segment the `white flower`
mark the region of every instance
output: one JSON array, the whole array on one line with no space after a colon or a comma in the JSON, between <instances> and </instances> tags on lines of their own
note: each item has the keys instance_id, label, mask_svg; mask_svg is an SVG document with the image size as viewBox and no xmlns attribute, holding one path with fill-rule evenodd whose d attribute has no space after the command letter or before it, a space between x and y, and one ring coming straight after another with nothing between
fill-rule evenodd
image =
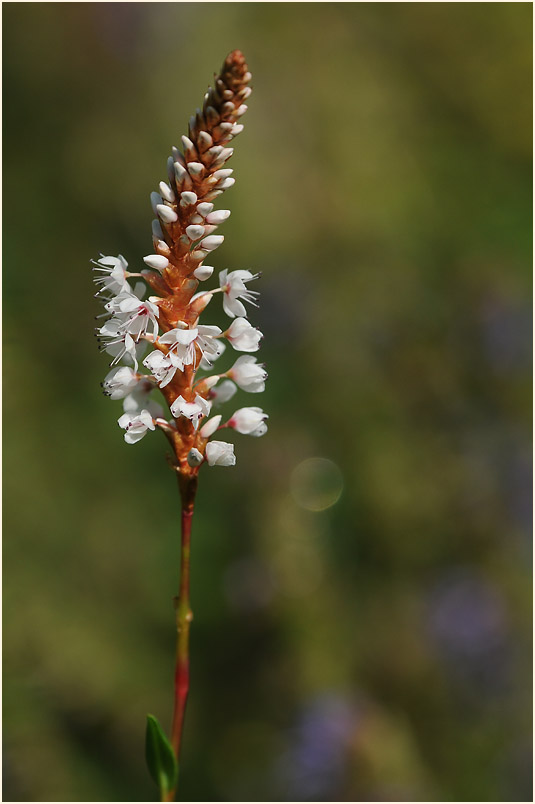
<instances>
[{"instance_id":1,"label":"white flower","mask_svg":"<svg viewBox=\"0 0 535 804\"><path fill-rule=\"evenodd\" d=\"M219 426L222 418L220 414L213 417L206 422L199 431L201 436L204 438L208 438L214 433L215 433Z\"/></svg>"},{"instance_id":2,"label":"white flower","mask_svg":"<svg viewBox=\"0 0 535 804\"><path fill-rule=\"evenodd\" d=\"M122 254L117 257L101 255L100 259L96 261L92 261L94 266L93 270L100 273L94 279L95 285L100 286L97 295L107 291L113 294L119 294L130 287L126 278L126 273L128 265Z\"/></svg>"},{"instance_id":3,"label":"white flower","mask_svg":"<svg viewBox=\"0 0 535 804\"><path fill-rule=\"evenodd\" d=\"M139 414L124 413L118 420L119 426L126 430L124 438L127 443L131 444L135 443L144 437L148 429L155 430L155 425L152 417L148 410L142 410Z\"/></svg>"},{"instance_id":4,"label":"white flower","mask_svg":"<svg viewBox=\"0 0 535 804\"><path fill-rule=\"evenodd\" d=\"M255 297L260 294L256 291L252 291L248 290L245 283L258 278L260 274L254 274L247 270L236 270L229 273L224 269L219 275L220 288L223 292L223 307L226 314L233 318L246 316L247 312L245 306L240 300L241 299L256 306Z\"/></svg>"},{"instance_id":5,"label":"white flower","mask_svg":"<svg viewBox=\"0 0 535 804\"><path fill-rule=\"evenodd\" d=\"M158 350L154 350L143 360L143 365L150 370L151 373L155 378L160 388L162 388L169 384L173 378L177 370L183 371L184 363L176 353L170 351L166 356Z\"/></svg>"},{"instance_id":6,"label":"white flower","mask_svg":"<svg viewBox=\"0 0 535 804\"><path fill-rule=\"evenodd\" d=\"M236 385L230 380L224 380L215 387L211 389L209 395L211 400L216 404L223 404L232 398L237 390Z\"/></svg>"},{"instance_id":7,"label":"white flower","mask_svg":"<svg viewBox=\"0 0 535 804\"><path fill-rule=\"evenodd\" d=\"M127 365L134 365L137 372L138 363L142 358L148 346L147 342L143 340L136 344L131 336L120 335L117 340L110 341L103 347L106 352L115 358L110 365L113 366L122 360Z\"/></svg>"},{"instance_id":8,"label":"white flower","mask_svg":"<svg viewBox=\"0 0 535 804\"><path fill-rule=\"evenodd\" d=\"M117 318L112 318L98 329L99 336L104 342L103 348L114 357L109 366L114 366L127 356L130 361L134 364L135 372L138 368L138 364L136 348L136 343L130 334L123 331L123 322Z\"/></svg>"},{"instance_id":9,"label":"white flower","mask_svg":"<svg viewBox=\"0 0 535 804\"><path fill-rule=\"evenodd\" d=\"M107 395L113 400L124 398L128 394L135 388L139 381L139 375L130 368L125 366L116 368L109 372L102 383L103 391Z\"/></svg>"},{"instance_id":10,"label":"white flower","mask_svg":"<svg viewBox=\"0 0 535 804\"><path fill-rule=\"evenodd\" d=\"M124 289L118 295L110 299L105 305L106 311L114 316L98 330L100 338L104 340L104 349L115 357L110 366L115 365L126 356L134 363L137 372L139 355L136 345L145 333L151 322L153 327L153 337L157 337L158 329L157 317L159 312L157 305L150 299L146 301L141 300L136 293L140 292L137 287L132 290L128 284L128 289Z\"/></svg>"},{"instance_id":11,"label":"white flower","mask_svg":"<svg viewBox=\"0 0 535 804\"><path fill-rule=\"evenodd\" d=\"M198 332L197 328L188 329L182 328L175 328L160 336L158 340L169 348L169 355L172 351L183 365L188 365L194 362L195 354L195 349L194 342L198 336Z\"/></svg>"},{"instance_id":12,"label":"white flower","mask_svg":"<svg viewBox=\"0 0 535 804\"><path fill-rule=\"evenodd\" d=\"M218 326L199 325L198 327L189 329L176 328L159 337L159 342L169 347L169 353L174 352L184 365L194 364L196 360L196 345L201 352L202 357L209 361L218 356L218 343L215 339L221 334L221 330Z\"/></svg>"},{"instance_id":13,"label":"white flower","mask_svg":"<svg viewBox=\"0 0 535 804\"><path fill-rule=\"evenodd\" d=\"M249 355L243 355L238 358L232 367L227 373L228 377L234 380L241 389L254 393L265 391L265 381L267 377L267 373L262 366L256 363L256 358Z\"/></svg>"},{"instance_id":14,"label":"white flower","mask_svg":"<svg viewBox=\"0 0 535 804\"><path fill-rule=\"evenodd\" d=\"M236 411L228 422L228 426L234 429L241 434L246 434L254 436L261 436L268 430L265 421L268 417L260 407L245 407Z\"/></svg>"},{"instance_id":15,"label":"white flower","mask_svg":"<svg viewBox=\"0 0 535 804\"><path fill-rule=\"evenodd\" d=\"M175 418L183 416L189 419L193 424L195 429L197 429L200 419L210 414L212 403L206 400L197 393L194 402L188 402L180 395L173 403L170 408L171 412Z\"/></svg>"},{"instance_id":16,"label":"white flower","mask_svg":"<svg viewBox=\"0 0 535 804\"><path fill-rule=\"evenodd\" d=\"M212 441L206 445L206 458L209 465L212 466L216 465L223 466L235 466L236 460L234 453L234 445L228 442Z\"/></svg>"},{"instance_id":17,"label":"white flower","mask_svg":"<svg viewBox=\"0 0 535 804\"><path fill-rule=\"evenodd\" d=\"M224 334L236 351L252 352L257 351L259 347L259 343L262 337L262 333L251 325L247 319L241 317L235 319L230 327Z\"/></svg>"},{"instance_id":18,"label":"white flower","mask_svg":"<svg viewBox=\"0 0 535 804\"><path fill-rule=\"evenodd\" d=\"M150 298L144 301L140 299L132 292L122 292L117 296L110 300L105 306L107 311L114 314L117 319L121 322L121 331L129 334L137 340L145 333L152 322L153 337L156 338L158 331L158 323L157 319L159 312L158 307Z\"/></svg>"}]
</instances>

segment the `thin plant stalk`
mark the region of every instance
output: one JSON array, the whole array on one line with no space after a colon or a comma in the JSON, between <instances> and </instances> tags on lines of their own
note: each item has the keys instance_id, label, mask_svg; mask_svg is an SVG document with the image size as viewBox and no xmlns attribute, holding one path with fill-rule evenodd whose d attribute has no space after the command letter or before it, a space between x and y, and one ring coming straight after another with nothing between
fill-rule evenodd
<instances>
[{"instance_id":1,"label":"thin plant stalk","mask_svg":"<svg viewBox=\"0 0 535 804\"><path fill-rule=\"evenodd\" d=\"M189 691L189 639L190 625L193 619L193 615L190 603L190 568L191 534L195 498L197 487L197 476L184 479L182 475L178 475L182 506L181 519L181 553L179 593L175 603L177 638L176 647L176 661L174 679L174 708L170 741L179 766L180 764L180 753L186 705ZM173 801L176 791L176 787L162 800Z\"/></svg>"}]
</instances>

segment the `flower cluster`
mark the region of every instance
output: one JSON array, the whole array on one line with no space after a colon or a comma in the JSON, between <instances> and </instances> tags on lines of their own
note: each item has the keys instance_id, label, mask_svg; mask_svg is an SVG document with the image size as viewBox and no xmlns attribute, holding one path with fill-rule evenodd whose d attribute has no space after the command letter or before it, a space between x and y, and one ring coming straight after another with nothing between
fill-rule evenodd
<instances>
[{"instance_id":1,"label":"flower cluster","mask_svg":"<svg viewBox=\"0 0 535 804\"><path fill-rule=\"evenodd\" d=\"M145 268L130 273L125 258L101 255L94 263L96 295L104 304L106 321L96 330L103 349L111 356L110 371L103 383L103 391L113 399L123 399L124 414L117 420L129 445L137 442L150 430L161 429L173 447L177 471L192 476L203 462L213 465L230 466L236 462L232 443L211 438L226 427L255 437L265 434L267 415L258 407L241 407L224 422L222 413L210 417L213 408L226 402L240 389L254 393L263 392L267 373L252 354L241 354L229 369L219 372L214 367L228 344L239 353L257 352L262 335L249 321L246 304L256 306L257 292L248 286L260 276L248 270L221 270L217 287L198 292L199 283L209 280L215 270L204 261L223 241L224 237L213 232L231 215L229 210L214 210L214 200L233 184L232 170L224 167L234 151L228 143L244 129L239 120L245 112L251 76L240 50L229 54L213 87L206 93L202 110L190 119L188 136L182 136L182 149L173 148L167 164L168 182L160 182L159 191L150 194L155 217L152 224L153 253L144 257ZM223 309L232 321L225 331L217 326L198 323L201 314L217 293L222 297ZM160 389L171 415L166 417L163 408L149 397L155 389ZM153 295L146 296L148 286Z\"/></svg>"}]
</instances>

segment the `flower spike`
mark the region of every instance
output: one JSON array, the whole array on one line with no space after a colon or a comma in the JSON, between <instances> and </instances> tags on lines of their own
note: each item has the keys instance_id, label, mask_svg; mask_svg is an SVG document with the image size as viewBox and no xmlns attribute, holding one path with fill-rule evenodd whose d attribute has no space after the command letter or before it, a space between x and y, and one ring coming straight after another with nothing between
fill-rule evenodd
<instances>
[{"instance_id":1,"label":"flower spike","mask_svg":"<svg viewBox=\"0 0 535 804\"><path fill-rule=\"evenodd\" d=\"M188 133L181 138L182 151L174 147L168 161L168 182L160 181L150 200L158 220L153 222L152 252L142 258L149 270L139 274L156 294L143 301L142 294L130 285L125 257L101 256L94 264L99 298L103 299L109 319L98 330L107 351L113 352L112 367L124 362L134 365L134 370L119 367L106 378L105 387L112 399L122 398L137 381L133 377L146 376L162 392L174 422L166 433L174 448L177 466L189 476L196 475L201 463L187 459L193 449L205 455L207 441L200 436L199 425L212 401L223 402L236 390L235 384L223 381L217 389L197 375L209 369L222 352L224 345L219 339L224 337L237 351L254 352L259 348L261 333L249 323L244 302L257 306L258 292L248 288L247 284L260 276L248 270L220 270L218 290L197 294L197 286L212 275L214 268L204 264L204 259L223 242L223 235L213 233L231 215L228 209L214 209L214 199L229 186L232 170L225 166L233 151L229 144L244 127L236 122L246 110L243 102L250 94L250 74L241 52L235 51L227 57L213 88L206 94L203 108L190 122ZM266 373L254 358L243 356L224 375L236 382L240 389L256 393L264 390ZM234 321L224 334L218 327L199 323L199 317L215 292L222 294L224 310ZM138 375L138 349L144 342L154 348L142 362L147 375ZM141 424L129 424L128 433L141 432Z\"/></svg>"}]
</instances>

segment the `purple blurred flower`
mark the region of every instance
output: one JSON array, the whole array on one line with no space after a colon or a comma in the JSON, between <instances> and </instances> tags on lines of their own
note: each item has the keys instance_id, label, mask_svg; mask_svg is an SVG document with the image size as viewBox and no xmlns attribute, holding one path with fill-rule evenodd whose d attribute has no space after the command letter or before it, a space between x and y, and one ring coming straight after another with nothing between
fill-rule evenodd
<instances>
[{"instance_id":1,"label":"purple blurred flower","mask_svg":"<svg viewBox=\"0 0 535 804\"><path fill-rule=\"evenodd\" d=\"M489 362L497 372L508 374L520 371L529 371L531 364L531 332L532 322L530 305L521 300L516 300L495 296L490 296L484 301L480 309L480 318L482 331L483 343Z\"/></svg>"},{"instance_id":2,"label":"purple blurred flower","mask_svg":"<svg viewBox=\"0 0 535 804\"><path fill-rule=\"evenodd\" d=\"M489 580L466 567L460 567L443 576L432 590L428 600L428 625L431 638L449 669L466 680L481 682L483 689L501 687L509 676L510 644L508 629L508 619L503 599L497 587Z\"/></svg>"},{"instance_id":3,"label":"purple blurred flower","mask_svg":"<svg viewBox=\"0 0 535 804\"><path fill-rule=\"evenodd\" d=\"M354 706L344 696L334 693L327 693L311 701L303 711L296 725L290 730L290 744L285 754L281 757L278 774L284 786L284 794L289 800L300 801L316 801L335 800L344 780L349 740L356 728L357 713Z\"/></svg>"}]
</instances>

